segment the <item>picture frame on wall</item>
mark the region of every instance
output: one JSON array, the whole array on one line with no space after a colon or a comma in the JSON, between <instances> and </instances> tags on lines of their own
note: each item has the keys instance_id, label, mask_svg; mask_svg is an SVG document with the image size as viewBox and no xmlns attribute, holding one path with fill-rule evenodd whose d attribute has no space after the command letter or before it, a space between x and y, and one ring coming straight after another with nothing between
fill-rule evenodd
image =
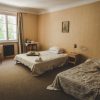
<instances>
[{"instance_id":1,"label":"picture frame on wall","mask_svg":"<svg viewBox=\"0 0 100 100\"><path fill-rule=\"evenodd\" d=\"M69 26L70 22L68 21L63 21L62 24L62 33L69 33Z\"/></svg>"}]
</instances>

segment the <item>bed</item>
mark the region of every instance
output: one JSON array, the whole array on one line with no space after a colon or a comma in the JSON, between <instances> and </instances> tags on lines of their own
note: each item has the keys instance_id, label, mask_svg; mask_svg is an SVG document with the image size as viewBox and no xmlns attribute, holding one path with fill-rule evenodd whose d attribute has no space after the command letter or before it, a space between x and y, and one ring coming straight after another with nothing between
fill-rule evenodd
<instances>
[{"instance_id":1,"label":"bed","mask_svg":"<svg viewBox=\"0 0 100 100\"><path fill-rule=\"evenodd\" d=\"M27 56L26 52L25 54L20 54L16 55L14 59L17 63L21 63L25 65L31 70L33 75L36 76L38 76L49 70L51 70L55 68L63 66L65 64L68 57L67 54L63 53L57 54L59 53L52 52L49 50L45 51L41 51L39 53L41 54L38 56Z\"/></svg>"},{"instance_id":2,"label":"bed","mask_svg":"<svg viewBox=\"0 0 100 100\"><path fill-rule=\"evenodd\" d=\"M59 90L63 89L63 91L67 94L69 94L80 100L95 100L98 95L99 97L100 93L100 59L97 59L93 58L95 59L90 59L87 61L77 66L62 72L58 74L57 75L54 80L52 84L47 87L47 89L52 90Z\"/></svg>"}]
</instances>

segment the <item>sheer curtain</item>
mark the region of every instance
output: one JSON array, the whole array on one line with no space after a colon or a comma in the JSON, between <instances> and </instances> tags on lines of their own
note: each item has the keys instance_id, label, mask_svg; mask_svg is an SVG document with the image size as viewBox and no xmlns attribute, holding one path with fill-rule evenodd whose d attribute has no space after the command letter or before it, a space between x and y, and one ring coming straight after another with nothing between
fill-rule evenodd
<instances>
[{"instance_id":1,"label":"sheer curtain","mask_svg":"<svg viewBox=\"0 0 100 100\"><path fill-rule=\"evenodd\" d=\"M23 13L19 12L17 14L17 25L18 39L18 49L19 53L23 53L25 49L24 44L24 35L23 22Z\"/></svg>"}]
</instances>

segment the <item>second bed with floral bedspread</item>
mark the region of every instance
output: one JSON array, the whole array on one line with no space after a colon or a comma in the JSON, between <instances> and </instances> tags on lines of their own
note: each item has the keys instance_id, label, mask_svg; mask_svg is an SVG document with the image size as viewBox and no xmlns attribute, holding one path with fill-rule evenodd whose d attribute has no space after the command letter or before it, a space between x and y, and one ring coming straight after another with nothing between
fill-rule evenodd
<instances>
[{"instance_id":1,"label":"second bed with floral bedspread","mask_svg":"<svg viewBox=\"0 0 100 100\"><path fill-rule=\"evenodd\" d=\"M55 79L52 84L47 87L47 89L52 90L60 90L61 88L63 89L65 93L72 95L77 98L81 100L95 100L96 96L99 95L100 95L100 59L92 59L88 61L81 64L77 66L67 70L58 74L57 75Z\"/></svg>"}]
</instances>

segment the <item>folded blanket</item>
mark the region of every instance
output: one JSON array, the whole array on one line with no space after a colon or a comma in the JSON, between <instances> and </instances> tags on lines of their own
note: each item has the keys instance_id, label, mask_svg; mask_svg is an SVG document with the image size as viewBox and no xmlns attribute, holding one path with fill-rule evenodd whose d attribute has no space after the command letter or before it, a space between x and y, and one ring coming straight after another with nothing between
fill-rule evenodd
<instances>
[{"instance_id":1,"label":"folded blanket","mask_svg":"<svg viewBox=\"0 0 100 100\"><path fill-rule=\"evenodd\" d=\"M41 62L42 60L42 58L41 57L37 57L35 60L35 62Z\"/></svg>"},{"instance_id":2,"label":"folded blanket","mask_svg":"<svg viewBox=\"0 0 100 100\"><path fill-rule=\"evenodd\" d=\"M38 52L33 51L29 51L29 52L25 54L28 56L40 56L40 53Z\"/></svg>"}]
</instances>

